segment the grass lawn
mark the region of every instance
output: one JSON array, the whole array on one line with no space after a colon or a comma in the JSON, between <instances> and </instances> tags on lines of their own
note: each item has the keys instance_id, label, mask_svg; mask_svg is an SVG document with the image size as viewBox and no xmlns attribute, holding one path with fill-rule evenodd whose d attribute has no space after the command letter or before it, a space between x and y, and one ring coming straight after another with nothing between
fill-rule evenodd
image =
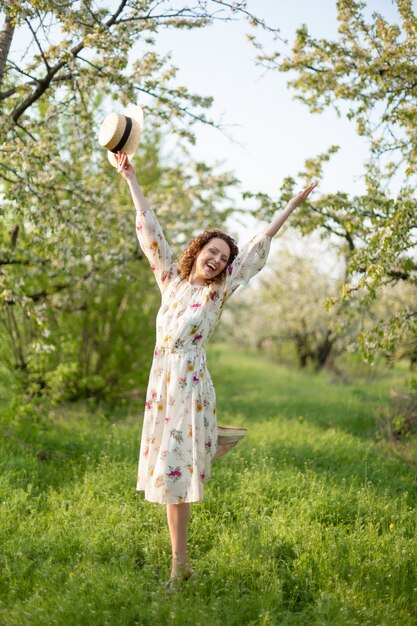
<instances>
[{"instance_id":1,"label":"grass lawn","mask_svg":"<svg viewBox=\"0 0 417 626\"><path fill-rule=\"evenodd\" d=\"M16 419L10 410L1 431L0 526L0 623L9 626L182 625L329 625L415 626L417 619L416 479L410 467L375 439L375 418L393 388L400 388L406 372L399 367L362 382L334 383L328 375L288 370L247 353L237 353L226 347L214 346L208 353L209 366L217 390L219 422L248 426L250 435L226 457L215 463L204 502L193 505L190 529L190 555L196 574L175 593L167 594L163 585L169 574L170 550L164 507L146 502L134 490L141 421L141 402L91 410L84 404L25 409Z\"/></svg>"}]
</instances>

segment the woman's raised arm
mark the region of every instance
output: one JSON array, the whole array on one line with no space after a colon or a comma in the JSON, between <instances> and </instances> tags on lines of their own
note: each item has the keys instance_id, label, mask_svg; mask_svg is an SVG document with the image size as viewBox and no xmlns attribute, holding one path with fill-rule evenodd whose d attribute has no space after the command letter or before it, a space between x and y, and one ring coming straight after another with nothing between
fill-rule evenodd
<instances>
[{"instance_id":1,"label":"woman's raised arm","mask_svg":"<svg viewBox=\"0 0 417 626\"><path fill-rule=\"evenodd\" d=\"M138 240L142 250L148 259L161 292L165 290L166 286L177 273L172 252L166 240L160 225L155 215L144 196L138 182L132 165L128 163L127 156L123 153L119 152L116 157L118 162L118 171L121 175L127 181L136 211L136 231Z\"/></svg>"},{"instance_id":2,"label":"woman's raised arm","mask_svg":"<svg viewBox=\"0 0 417 626\"><path fill-rule=\"evenodd\" d=\"M227 269L226 280L225 299L230 297L239 286L247 284L251 278L255 276L264 266L270 249L271 239L279 230L292 211L308 197L312 190L316 187L317 183L311 183L307 188L292 198L283 211L274 217L270 225L261 232L256 235L247 243L233 262Z\"/></svg>"},{"instance_id":3,"label":"woman's raised arm","mask_svg":"<svg viewBox=\"0 0 417 626\"><path fill-rule=\"evenodd\" d=\"M306 200L309 195L317 185L317 181L309 185L302 191L297 194L290 200L285 208L277 215L273 219L269 225L265 228L263 232L271 238L275 236L294 209Z\"/></svg>"},{"instance_id":4,"label":"woman's raised arm","mask_svg":"<svg viewBox=\"0 0 417 626\"><path fill-rule=\"evenodd\" d=\"M149 206L139 186L133 166L129 163L126 155L122 152L118 152L116 156L118 164L118 171L123 178L127 181L131 194L136 210L144 212L149 210Z\"/></svg>"}]
</instances>

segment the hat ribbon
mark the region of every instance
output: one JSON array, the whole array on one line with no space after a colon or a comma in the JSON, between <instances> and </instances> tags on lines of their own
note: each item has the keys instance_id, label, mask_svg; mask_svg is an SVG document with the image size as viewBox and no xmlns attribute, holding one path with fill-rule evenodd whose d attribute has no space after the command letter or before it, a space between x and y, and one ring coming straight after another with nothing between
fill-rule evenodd
<instances>
[{"instance_id":1,"label":"hat ribbon","mask_svg":"<svg viewBox=\"0 0 417 626\"><path fill-rule=\"evenodd\" d=\"M126 126L123 134L120 140L116 146L112 149L110 151L115 154L124 146L129 136L132 126L132 120L129 116L124 116L126 121Z\"/></svg>"}]
</instances>

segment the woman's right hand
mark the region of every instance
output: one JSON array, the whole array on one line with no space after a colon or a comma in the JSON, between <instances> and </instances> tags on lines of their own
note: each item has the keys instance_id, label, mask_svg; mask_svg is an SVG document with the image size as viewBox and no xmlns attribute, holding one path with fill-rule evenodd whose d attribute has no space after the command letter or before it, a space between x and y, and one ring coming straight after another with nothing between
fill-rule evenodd
<instances>
[{"instance_id":1,"label":"woman's right hand","mask_svg":"<svg viewBox=\"0 0 417 626\"><path fill-rule=\"evenodd\" d=\"M120 151L116 154L116 158L118 166L117 168L120 175L128 181L135 177L135 172L132 165L129 162L126 154Z\"/></svg>"}]
</instances>

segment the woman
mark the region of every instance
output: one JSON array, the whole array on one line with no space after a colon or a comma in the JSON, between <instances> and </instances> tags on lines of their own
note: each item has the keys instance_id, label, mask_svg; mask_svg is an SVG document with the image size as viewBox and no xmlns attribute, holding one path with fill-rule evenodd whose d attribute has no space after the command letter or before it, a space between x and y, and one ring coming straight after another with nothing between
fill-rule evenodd
<instances>
[{"instance_id":1,"label":"woman","mask_svg":"<svg viewBox=\"0 0 417 626\"><path fill-rule=\"evenodd\" d=\"M140 246L149 260L162 295L162 302L157 317L157 335L153 361L148 387L139 461L137 491L145 491L145 500L166 504L172 551L171 577L168 584L189 577L191 571L187 562L187 533L190 514L190 503L203 500L204 484L210 477L211 462L228 451L234 444L218 445L214 387L207 369L204 346L219 320L224 304L238 287L247 283L265 264L271 240L294 209L305 200L317 183L312 184L296 195L264 231L253 237L240 253L233 239L217 229L208 231L191 241L177 265L157 220L142 194L133 169L124 153L117 153L118 171L127 181L137 213L136 228Z\"/></svg>"}]
</instances>

